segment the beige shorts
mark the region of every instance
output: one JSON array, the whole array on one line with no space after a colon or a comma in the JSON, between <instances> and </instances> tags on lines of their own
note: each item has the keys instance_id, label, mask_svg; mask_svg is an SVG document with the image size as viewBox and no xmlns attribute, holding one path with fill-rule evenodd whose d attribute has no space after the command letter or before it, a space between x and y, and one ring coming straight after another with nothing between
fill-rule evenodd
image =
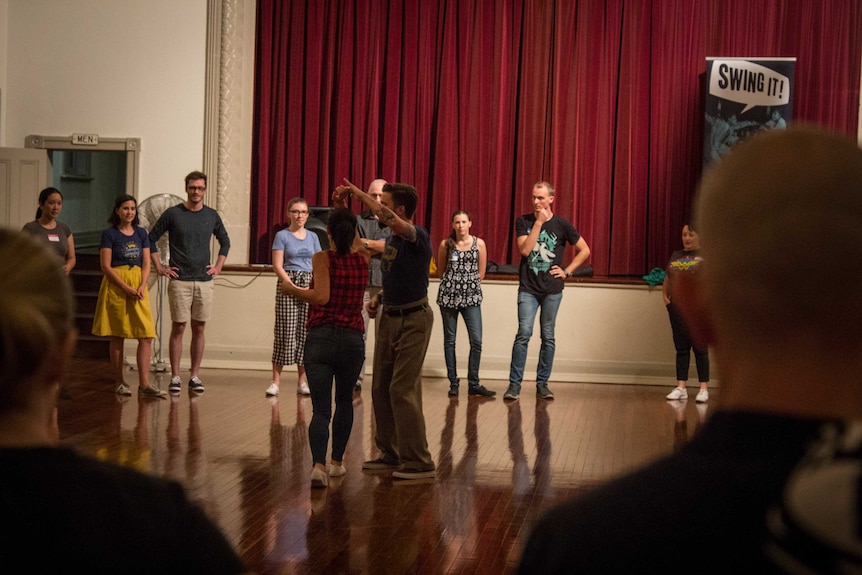
<instances>
[{"instance_id":1,"label":"beige shorts","mask_svg":"<svg viewBox=\"0 0 862 575\"><path fill-rule=\"evenodd\" d=\"M189 281L171 280L168 285L168 293L172 323L187 323L190 319L195 321L204 322L208 321L211 315L213 300L213 281Z\"/></svg>"}]
</instances>

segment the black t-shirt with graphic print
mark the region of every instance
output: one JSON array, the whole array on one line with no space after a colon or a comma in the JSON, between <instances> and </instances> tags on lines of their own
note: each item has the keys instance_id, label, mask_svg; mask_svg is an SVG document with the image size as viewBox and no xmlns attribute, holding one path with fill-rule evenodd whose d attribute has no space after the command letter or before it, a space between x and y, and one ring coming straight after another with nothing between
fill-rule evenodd
<instances>
[{"instance_id":1,"label":"black t-shirt with graphic print","mask_svg":"<svg viewBox=\"0 0 862 575\"><path fill-rule=\"evenodd\" d=\"M519 290L539 296L560 293L564 286L564 279L552 276L549 271L552 266L556 265L561 267L566 245L570 244L574 245L579 241L581 236L571 223L558 215L554 215L551 219L543 224L539 237L531 253L527 256L522 256L519 268ZM531 213L518 217L516 221L516 237L528 235L536 222L535 215Z\"/></svg>"}]
</instances>

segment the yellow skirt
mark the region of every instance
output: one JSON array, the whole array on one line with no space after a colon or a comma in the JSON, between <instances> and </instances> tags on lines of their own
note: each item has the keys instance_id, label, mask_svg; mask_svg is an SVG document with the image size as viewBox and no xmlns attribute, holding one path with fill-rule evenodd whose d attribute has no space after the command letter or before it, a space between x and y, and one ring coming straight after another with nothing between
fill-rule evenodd
<instances>
[{"instance_id":1,"label":"yellow skirt","mask_svg":"<svg viewBox=\"0 0 862 575\"><path fill-rule=\"evenodd\" d=\"M132 339L148 339L156 336L148 292L145 285L144 290L144 298L140 300L130 297L106 277L103 277L99 293L93 322L92 333L98 336L108 336ZM120 266L113 269L127 285L138 286L141 282L141 268L137 266Z\"/></svg>"}]
</instances>

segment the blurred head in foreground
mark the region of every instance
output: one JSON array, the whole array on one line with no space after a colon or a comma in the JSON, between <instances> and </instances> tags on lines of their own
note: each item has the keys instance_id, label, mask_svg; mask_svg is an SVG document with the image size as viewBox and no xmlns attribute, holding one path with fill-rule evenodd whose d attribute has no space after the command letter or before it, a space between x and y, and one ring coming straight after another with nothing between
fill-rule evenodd
<instances>
[{"instance_id":1,"label":"blurred head in foreground","mask_svg":"<svg viewBox=\"0 0 862 575\"><path fill-rule=\"evenodd\" d=\"M34 411L38 414L55 401L60 379L71 356L76 336L73 326L74 305L69 281L47 248L29 235L15 231L0 229L0 425L5 428L12 418Z\"/></svg>"},{"instance_id":2,"label":"blurred head in foreground","mask_svg":"<svg viewBox=\"0 0 862 575\"><path fill-rule=\"evenodd\" d=\"M719 364L722 406L750 407L817 415L859 415L860 400L848 397L838 398L824 388L839 377L845 381L862 367L862 153L853 140L810 127L760 133L737 146L704 175L696 200L694 225L701 235L704 266L688 296L693 298L694 317L689 321L696 337L712 346ZM774 384L783 386L785 393L777 394Z\"/></svg>"}]
</instances>

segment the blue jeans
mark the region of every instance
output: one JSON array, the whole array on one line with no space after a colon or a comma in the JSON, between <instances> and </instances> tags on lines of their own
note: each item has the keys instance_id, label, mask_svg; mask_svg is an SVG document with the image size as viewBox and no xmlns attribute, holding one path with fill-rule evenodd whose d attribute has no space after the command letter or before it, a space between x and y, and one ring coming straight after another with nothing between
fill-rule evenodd
<instances>
[{"instance_id":1,"label":"blue jeans","mask_svg":"<svg viewBox=\"0 0 862 575\"><path fill-rule=\"evenodd\" d=\"M325 325L312 327L305 338L304 363L311 395L313 414L308 433L313 462L325 464L327 447L329 440L329 426L332 419L332 459L342 461L353 423L353 391L356 379L365 359L365 344L362 332L338 326ZM332 416L332 392L333 378L335 382L335 414Z\"/></svg>"},{"instance_id":2,"label":"blue jeans","mask_svg":"<svg viewBox=\"0 0 862 575\"><path fill-rule=\"evenodd\" d=\"M461 308L452 308L440 307L443 327L444 356L447 369L447 376L451 385L458 385L459 381L457 374L455 346L458 318L459 314L463 317L467 330L470 346L468 361L468 384L471 389L479 386L479 367L481 359L482 345L482 322L481 309L478 305Z\"/></svg>"},{"instance_id":3,"label":"blue jeans","mask_svg":"<svg viewBox=\"0 0 862 575\"><path fill-rule=\"evenodd\" d=\"M519 390L523 378L529 342L532 336L537 311L541 306L540 323L541 346L538 361L536 380L537 386L547 385L551 372L555 351L555 321L562 298L562 293L537 296L526 292L518 291L518 330L513 347L510 368L509 384Z\"/></svg>"}]
</instances>

